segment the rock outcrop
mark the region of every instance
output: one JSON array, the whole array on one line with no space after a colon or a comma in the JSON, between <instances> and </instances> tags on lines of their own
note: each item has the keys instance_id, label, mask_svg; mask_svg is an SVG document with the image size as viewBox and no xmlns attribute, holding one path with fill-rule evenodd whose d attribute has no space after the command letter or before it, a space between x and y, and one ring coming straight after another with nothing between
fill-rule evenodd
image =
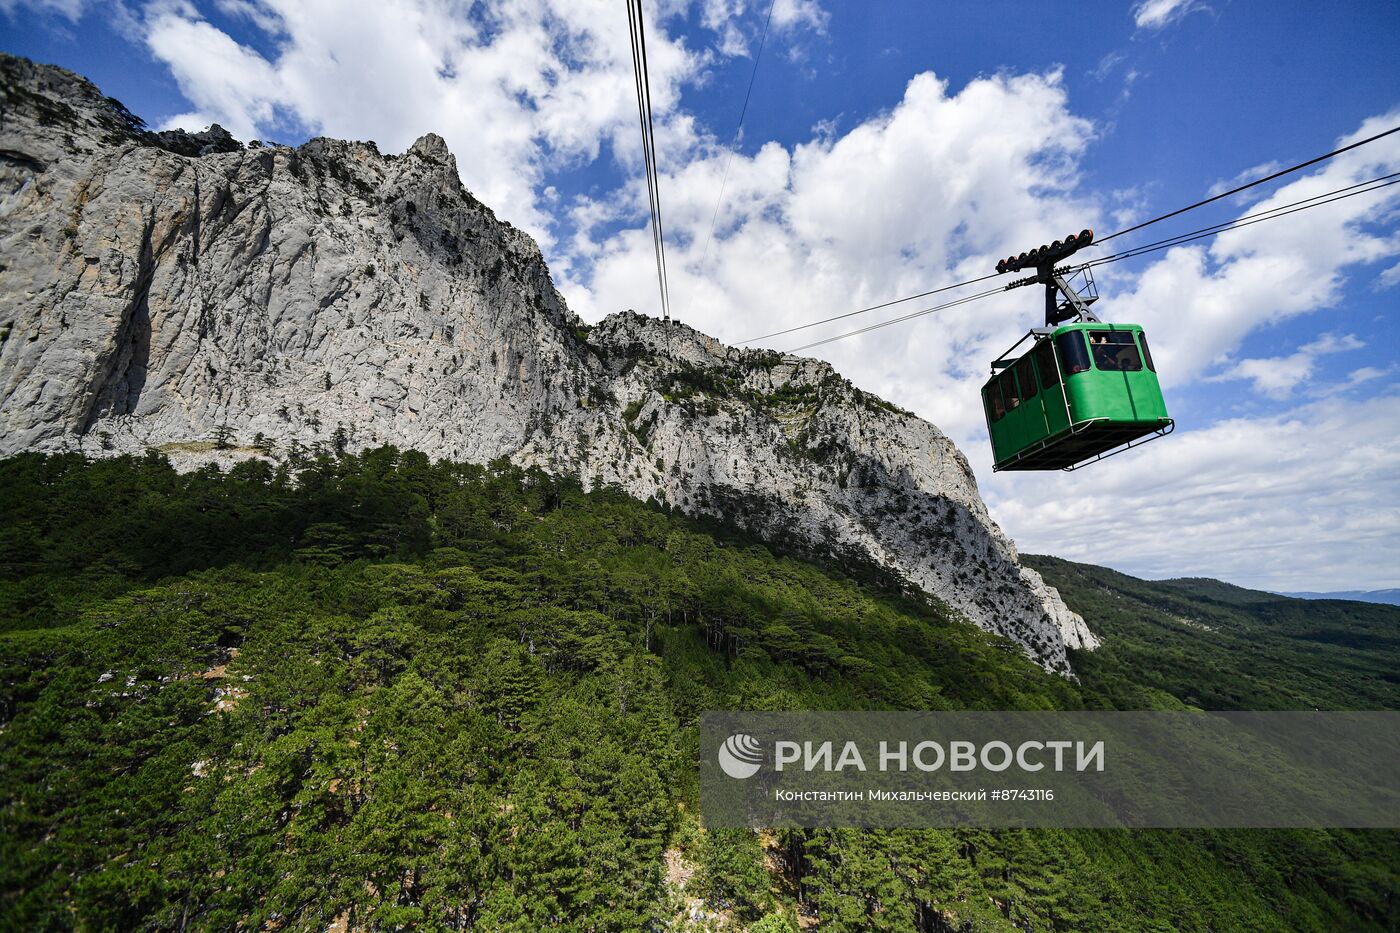
<instances>
[{"instance_id":1,"label":"rock outcrop","mask_svg":"<svg viewBox=\"0 0 1400 933\"><path fill-rule=\"evenodd\" d=\"M937 428L854 387L821 361L728 347L685 326L622 312L589 329L566 308L535 243L471 196L444 141L430 133L401 155L381 154L373 143L315 139L297 148L238 143L217 125L204 133L152 132L79 75L0 55L0 451L77 449L93 455L161 449L186 462L260 452L282 455L295 445L351 448L393 443L443 457L482 462L502 456L667 502L693 514L722 516L770 538L875 562L940 598L981 627L1013 638L1046 668L1068 673L1065 648L1094 647L1094 637L1037 574L1020 566L1013 546L990 519L965 458Z\"/></svg>"}]
</instances>

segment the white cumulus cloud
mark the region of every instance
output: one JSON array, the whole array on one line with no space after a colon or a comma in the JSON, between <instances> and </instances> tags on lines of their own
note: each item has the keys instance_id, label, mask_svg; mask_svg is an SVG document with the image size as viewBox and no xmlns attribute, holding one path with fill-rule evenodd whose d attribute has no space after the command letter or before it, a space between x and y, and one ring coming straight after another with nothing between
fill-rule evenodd
<instances>
[{"instance_id":1,"label":"white cumulus cloud","mask_svg":"<svg viewBox=\"0 0 1400 933\"><path fill-rule=\"evenodd\" d=\"M790 149L774 143L732 161L713 244L704 250L725 160L723 148L702 146L663 178L673 310L689 324L733 342L987 273L1012 245L1039 243L1051 230L1066 234L1099 221L1098 207L1077 191L1077 163L1093 136L1093 126L1070 112L1060 73L981 77L955 92L932 72L915 76L896 105L837 135L824 133ZM1039 308L1039 296L1026 290L913 326L892 328L825 347L820 352L861 385L917 410L959 437L975 430L982 417L974 399L983 366ZM565 288L575 308L591 319L628 307L655 313L655 280L649 275L651 238L638 226L577 241L576 254L590 257ZM645 217L643 187L631 183L622 191L581 207L580 214L598 221ZM910 303L839 324L766 342L782 349L921 307Z\"/></svg>"},{"instance_id":2,"label":"white cumulus cloud","mask_svg":"<svg viewBox=\"0 0 1400 933\"><path fill-rule=\"evenodd\" d=\"M1318 358L1327 355L1361 349L1366 345L1354 336L1327 334L1303 346L1291 354L1280 357L1244 359L1230 366L1221 374L1213 377L1212 381L1247 380L1253 381L1254 390L1270 397L1280 399L1288 397L1295 388L1312 377Z\"/></svg>"},{"instance_id":3,"label":"white cumulus cloud","mask_svg":"<svg viewBox=\"0 0 1400 933\"><path fill-rule=\"evenodd\" d=\"M551 222L539 199L550 171L595 160L609 143L628 153L637 146L627 19L618 5L600 0L511 0L486 6L446 0L390 0L350 3L339 0L218 0L224 13L238 16L268 34L276 54L268 58L213 26L186 2L158 2L146 6L146 43L156 58L167 64L194 110L169 121L185 127L218 121L243 138L273 134L279 125L295 124L314 134L375 141L388 151L402 151L424 132L437 132L449 142L469 189L549 245ZM657 133L687 136L687 118L673 118L682 82L697 78L709 54L689 48L650 20L648 54L654 112L663 123Z\"/></svg>"},{"instance_id":4,"label":"white cumulus cloud","mask_svg":"<svg viewBox=\"0 0 1400 933\"><path fill-rule=\"evenodd\" d=\"M991 507L1004 525L1014 528L1020 549L1110 565L1143 576L1210 576L1272 591L1362 589L1396 579L1395 555L1400 552L1400 432L1382 427L1400 424L1400 395L1386 394L1364 401L1333 398L1273 417L1229 420L1153 443L1121 459L1068 474L1035 474L992 496Z\"/></svg>"},{"instance_id":5,"label":"white cumulus cloud","mask_svg":"<svg viewBox=\"0 0 1400 933\"><path fill-rule=\"evenodd\" d=\"M1136 321L1149 329L1166 388L1188 384L1221 357L1232 353L1246 334L1261 326L1336 306L1349 268L1400 255L1400 238L1375 231L1373 223L1388 218L1400 201L1400 185L1309 209L1299 214L1227 232L1205 243L1172 248L1136 276L1113 276L1114 313L1119 319ZM1330 160L1320 169L1274 189L1270 195L1245 209L1252 214L1357 184L1400 169L1400 138L1388 137ZM1400 110L1371 118L1338 142L1338 147L1374 135L1400 121ZM1150 240L1149 230L1139 235Z\"/></svg>"}]
</instances>

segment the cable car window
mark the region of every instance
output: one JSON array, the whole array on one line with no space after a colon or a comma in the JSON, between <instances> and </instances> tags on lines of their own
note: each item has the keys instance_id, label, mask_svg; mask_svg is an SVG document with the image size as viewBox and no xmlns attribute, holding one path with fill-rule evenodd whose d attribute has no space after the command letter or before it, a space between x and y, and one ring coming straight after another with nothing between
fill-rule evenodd
<instances>
[{"instance_id":1,"label":"cable car window","mask_svg":"<svg viewBox=\"0 0 1400 933\"><path fill-rule=\"evenodd\" d=\"M1030 357L1026 356L1019 360L1015 367L1016 375L1025 397L1028 399L1036 395L1037 389Z\"/></svg>"},{"instance_id":2,"label":"cable car window","mask_svg":"<svg viewBox=\"0 0 1400 933\"><path fill-rule=\"evenodd\" d=\"M983 389L984 402L990 422L997 422L1004 416L1005 410L999 384L994 382Z\"/></svg>"},{"instance_id":3,"label":"cable car window","mask_svg":"<svg viewBox=\"0 0 1400 933\"><path fill-rule=\"evenodd\" d=\"M1018 391L1012 370L1007 369L998 380L1002 386L1002 391L1005 408L1008 413L1017 408L1021 402L1021 397Z\"/></svg>"},{"instance_id":4,"label":"cable car window","mask_svg":"<svg viewBox=\"0 0 1400 933\"><path fill-rule=\"evenodd\" d=\"M1070 331L1055 338L1060 360L1065 376L1069 376L1086 371L1090 369L1090 362L1081 331Z\"/></svg>"},{"instance_id":5,"label":"cable car window","mask_svg":"<svg viewBox=\"0 0 1400 933\"><path fill-rule=\"evenodd\" d=\"M1140 331L1138 335L1140 342L1144 360L1146 365L1149 370L1155 373L1156 371L1155 367L1145 334Z\"/></svg>"},{"instance_id":6,"label":"cable car window","mask_svg":"<svg viewBox=\"0 0 1400 933\"><path fill-rule=\"evenodd\" d=\"M1142 367L1142 360L1130 331L1089 331L1089 340L1093 355L1095 367L1102 371L1140 371Z\"/></svg>"},{"instance_id":7,"label":"cable car window","mask_svg":"<svg viewBox=\"0 0 1400 933\"><path fill-rule=\"evenodd\" d=\"M1032 354L1040 376L1040 384L1043 389L1048 389L1060 383L1059 374L1055 364L1055 358L1053 346L1049 340L1041 340L1036 347Z\"/></svg>"}]
</instances>

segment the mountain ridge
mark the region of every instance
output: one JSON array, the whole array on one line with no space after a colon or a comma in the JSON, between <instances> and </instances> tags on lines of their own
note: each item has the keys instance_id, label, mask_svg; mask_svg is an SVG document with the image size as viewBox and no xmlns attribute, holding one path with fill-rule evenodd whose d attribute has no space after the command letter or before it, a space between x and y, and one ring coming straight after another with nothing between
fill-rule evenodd
<instances>
[{"instance_id":1,"label":"mountain ridge","mask_svg":"<svg viewBox=\"0 0 1400 933\"><path fill-rule=\"evenodd\" d=\"M1085 683L1101 690L1122 709L1195 707L1215 710L1334 709L1396 709L1400 695L1400 607L1362 602L1304 600L1239 587L1206 577L1155 581L1141 579L1107 568L1029 553L1022 559L1044 575L1074 609L1091 617L1105 647L1094 653L1073 656Z\"/></svg>"},{"instance_id":2,"label":"mountain ridge","mask_svg":"<svg viewBox=\"0 0 1400 933\"><path fill-rule=\"evenodd\" d=\"M1300 592L1284 592L1277 594L1292 598L1314 600L1333 600L1366 602L1390 605L1400 605L1400 588L1387 588L1374 590L1356 590L1321 592L1306 591Z\"/></svg>"},{"instance_id":3,"label":"mountain ridge","mask_svg":"<svg viewBox=\"0 0 1400 933\"><path fill-rule=\"evenodd\" d=\"M390 442L439 457L483 464L497 458L580 478L586 487L613 484L696 515L727 515L764 537L860 554L938 598L980 627L1015 640L1043 667L1071 675L1065 649L1093 648L1098 640L1037 573L1019 564L1014 545L990 519L966 459L939 429L853 386L822 361L726 346L690 328L623 311L589 327L567 308L534 241L471 196L443 139L428 133L401 155L381 154L375 144L316 138L296 148L237 143L224 131L150 133L126 109L71 72L0 56L7 115L0 126L0 241L7 257L0 275L0 452L74 450L98 456L158 449L188 467L316 446L354 451Z\"/></svg>"}]
</instances>

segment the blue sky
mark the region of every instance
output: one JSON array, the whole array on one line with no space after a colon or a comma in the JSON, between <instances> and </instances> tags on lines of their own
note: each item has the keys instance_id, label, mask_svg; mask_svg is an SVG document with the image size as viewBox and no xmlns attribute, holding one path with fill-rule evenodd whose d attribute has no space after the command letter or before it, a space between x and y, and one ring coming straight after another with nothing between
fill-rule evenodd
<instances>
[{"instance_id":1,"label":"blue sky","mask_svg":"<svg viewBox=\"0 0 1400 933\"><path fill-rule=\"evenodd\" d=\"M867 3L778 0L713 244L704 246L767 4L764 0L646 3L674 308L681 319L730 342L991 271L995 258L1089 225L1106 231L1196 200L1232 179L1311 156L1400 121L1400 4L1156 1L1112 5ZM938 423L969 455L993 514L1021 546L1151 576L1208 575L1275 590L1375 588L1400 584L1400 347L1396 337L1400 253L1399 186L1222 238L1102 269L1100 313L1148 326L1179 432L1172 438L1076 475L993 475L976 393L988 360L1036 322L1038 296L1028 290L814 350L856 381ZM315 134L368 138L395 152L430 130L447 137L468 188L538 238L569 304L588 320L625 307L656 311L623 5L619 2L396 0L151 0L0 0L1 48L80 71L156 126L224 124L240 135L296 144ZM1329 165L1145 231L1141 242L1400 169L1400 143L1392 139Z\"/></svg>"}]
</instances>

